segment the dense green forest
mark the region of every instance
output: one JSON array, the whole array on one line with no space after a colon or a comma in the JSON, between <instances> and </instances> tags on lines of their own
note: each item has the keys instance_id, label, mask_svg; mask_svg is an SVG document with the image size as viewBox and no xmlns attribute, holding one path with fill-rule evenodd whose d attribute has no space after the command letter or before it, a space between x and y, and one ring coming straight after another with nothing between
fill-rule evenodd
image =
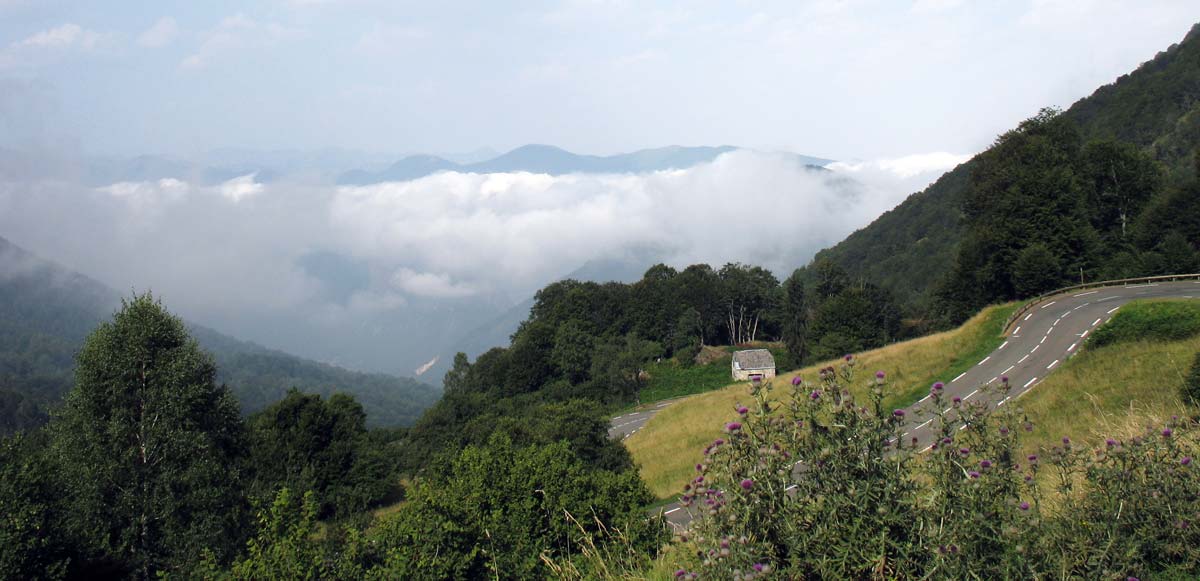
<instances>
[{"instance_id":1,"label":"dense green forest","mask_svg":"<svg viewBox=\"0 0 1200 581\"><path fill-rule=\"evenodd\" d=\"M72 385L74 358L86 336L120 304L118 294L96 281L42 260L0 237L0 434L45 423L48 410L59 402ZM190 331L219 364L218 381L228 384L247 412L259 410L283 397L292 388L328 396L336 392L353 393L365 407L371 426L410 426L439 396L437 389L407 378L354 372L286 354L232 338L198 325L189 325Z\"/></svg>"},{"instance_id":2,"label":"dense green forest","mask_svg":"<svg viewBox=\"0 0 1200 581\"><path fill-rule=\"evenodd\" d=\"M1013 209L1034 211L1016 204L1026 201L1044 207L1069 208L1075 242L1089 247L1068 247L1065 240L1038 240L1051 252L1046 267L1057 267L1046 284L1079 281L1081 268L1084 281L1114 276L1156 274L1184 269L1190 264L1171 262L1182 250L1178 236L1161 248L1173 231L1194 249L1200 241L1191 224L1197 224L1195 195L1185 187L1196 176L1195 149L1200 140L1200 24L1178 44L1067 109L1051 124L1049 115L1040 115L1000 138L990 150L965 163L837 245L818 253L817 258L840 265L853 277L871 281L894 293L906 318L941 327L961 319L967 306L984 299L951 289L964 279L952 270L965 271L984 248L1002 246L1006 254L990 263L1002 271L985 276L1002 285L1001 296L1020 296L1009 273L1017 254L1031 245L1010 240L982 243L980 236L1007 236L1013 233L977 232L995 226L992 218L969 209L994 202L1011 204ZM1023 169L1024 179L1002 173L1029 160L1048 168L1052 158L1064 164L1058 176L1032 177L1033 167ZM1125 208L1123 240L1113 240L1113 211L1118 198L1132 194L1135 205ZM1020 226L1043 230L1025 233L1035 237L1064 237L1068 234L1045 229L1058 227L1023 214ZM1102 202L1110 214L1087 216L1087 227L1076 204L1089 205ZM1039 247L1028 251L1025 261L1048 260ZM1155 160L1157 169L1150 171L1144 160ZM1010 156L1049 156L1040 160ZM1108 169L1096 164L1110 161Z\"/></svg>"},{"instance_id":3,"label":"dense green forest","mask_svg":"<svg viewBox=\"0 0 1200 581\"><path fill-rule=\"evenodd\" d=\"M415 470L440 451L486 442L495 430L512 432L510 426L546 423L599 422L598 412L636 402L647 381L647 363L671 357L680 365L691 365L702 345L742 344L754 341L783 341L787 348L777 366L784 369L885 344L901 336L900 314L887 292L871 284L853 281L834 264L815 265L820 276L807 285L796 275L781 283L764 268L730 263L718 269L701 264L678 270L661 264L651 267L640 281L630 284L557 281L538 292L529 317L512 337L511 347L491 349L472 362L460 352L444 382L444 397L409 430L406 466ZM614 457L603 441L586 443L581 454L595 458Z\"/></svg>"},{"instance_id":4,"label":"dense green forest","mask_svg":"<svg viewBox=\"0 0 1200 581\"><path fill-rule=\"evenodd\" d=\"M430 461L399 512L373 522L369 510L402 497L397 461L403 448L402 430L367 430L365 410L352 396L340 393L327 398L296 391L244 420L231 390L217 382L218 364L188 333L186 326L147 294L127 300L110 321L102 322L85 340L77 358L73 386L48 425L0 441L0 578L152 578L166 574L189 578L478 578L499 574L509 578L537 577L543 570L542 559L577 553L576 540L601 526L620 526L637 550L651 552L664 540L662 526L641 511L652 497L631 466L625 449L606 438L606 427L592 408L563 406L557 415L500 426L480 445L446 451ZM315 536L318 520L325 524L321 540Z\"/></svg>"}]
</instances>

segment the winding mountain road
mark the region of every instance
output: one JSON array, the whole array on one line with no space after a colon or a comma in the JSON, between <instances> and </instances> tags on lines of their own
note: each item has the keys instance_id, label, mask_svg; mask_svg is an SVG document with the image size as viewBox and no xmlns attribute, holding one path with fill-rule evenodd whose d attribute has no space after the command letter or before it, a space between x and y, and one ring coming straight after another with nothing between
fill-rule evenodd
<instances>
[{"instance_id":1,"label":"winding mountain road","mask_svg":"<svg viewBox=\"0 0 1200 581\"><path fill-rule=\"evenodd\" d=\"M1200 281L1189 280L1091 288L1047 297L1035 305L1014 322L1010 333L999 347L970 369L956 377L943 379L945 402L957 397L968 403L983 403L990 408L1007 404L1036 389L1043 380L1067 359L1079 351L1088 335L1105 322L1124 304L1136 299L1200 297ZM926 397L905 409L904 441L915 438L924 452L937 435L933 420L932 398ZM668 522L677 527L685 526L691 519L690 513L675 502L661 509ZM615 419L609 435L618 434L623 438L640 428L659 408L652 408L635 417L632 431L620 432L616 424L629 420L630 415ZM1005 376L1009 378L1010 389L1006 395L983 388ZM946 413L953 415L952 407Z\"/></svg>"}]
</instances>

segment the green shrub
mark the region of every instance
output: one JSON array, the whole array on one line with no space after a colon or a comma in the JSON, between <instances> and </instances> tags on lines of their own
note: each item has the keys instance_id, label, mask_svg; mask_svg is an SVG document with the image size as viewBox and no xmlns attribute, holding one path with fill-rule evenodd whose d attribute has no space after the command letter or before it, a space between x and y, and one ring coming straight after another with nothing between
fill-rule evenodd
<instances>
[{"instance_id":1,"label":"green shrub","mask_svg":"<svg viewBox=\"0 0 1200 581\"><path fill-rule=\"evenodd\" d=\"M1094 331L1088 339L1088 346L1099 347L1122 342L1143 340L1160 341L1176 341L1186 339L1200 334L1200 301L1174 301L1134 301L1122 307L1113 317L1111 321Z\"/></svg>"}]
</instances>

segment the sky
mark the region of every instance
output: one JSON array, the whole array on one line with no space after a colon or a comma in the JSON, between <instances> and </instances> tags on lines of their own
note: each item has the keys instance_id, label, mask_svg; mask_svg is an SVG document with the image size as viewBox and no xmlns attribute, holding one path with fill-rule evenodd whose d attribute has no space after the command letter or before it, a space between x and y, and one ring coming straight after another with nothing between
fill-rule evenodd
<instances>
[{"instance_id":1,"label":"sky","mask_svg":"<svg viewBox=\"0 0 1200 581\"><path fill-rule=\"evenodd\" d=\"M867 160L943 152L958 154L980 151L999 133L1047 105L1066 106L1180 39L1200 16L1200 4L1192 0L914 0L867 0L634 2L619 0L569 0L558 2L421 2L394 0L130 1L0 0L0 139L0 146L50 141L92 153L185 155L220 147L317 149L334 147L377 152L456 152L488 147L501 151L527 143L551 143L577 152L604 154L672 144L741 146L801 153L840 160Z\"/></svg>"},{"instance_id":2,"label":"sky","mask_svg":"<svg viewBox=\"0 0 1200 581\"><path fill-rule=\"evenodd\" d=\"M330 0L91 2L0 0L0 236L123 292L152 290L181 316L268 346L361 369L408 373L436 355L450 361L455 342L529 297L546 284L595 261L633 256L677 266L737 262L766 266L781 278L989 145L995 137L1046 106L1067 106L1180 40L1200 15L1196 1L1006 0L646 2L609 0L479 3ZM344 187L303 161L267 175L250 172L207 181L191 171L148 177L118 158L159 153L203 164L269 150L342 150L341 160L384 163L402 153L502 151L529 143L551 144L580 153L607 154L668 145L735 145L745 147L690 168L631 174L441 173L403 182ZM838 160L823 171L806 170L782 151Z\"/></svg>"}]
</instances>

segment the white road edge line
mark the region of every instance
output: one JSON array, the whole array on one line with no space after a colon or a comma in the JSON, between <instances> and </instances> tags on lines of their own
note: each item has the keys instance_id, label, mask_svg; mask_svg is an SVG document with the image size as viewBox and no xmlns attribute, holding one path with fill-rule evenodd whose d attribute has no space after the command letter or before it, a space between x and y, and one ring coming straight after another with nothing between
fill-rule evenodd
<instances>
[{"instance_id":1,"label":"white road edge line","mask_svg":"<svg viewBox=\"0 0 1200 581\"><path fill-rule=\"evenodd\" d=\"M963 398L963 400L967 400L968 399L977 393L978 393L979 389L976 389L969 394Z\"/></svg>"},{"instance_id":2,"label":"white road edge line","mask_svg":"<svg viewBox=\"0 0 1200 581\"><path fill-rule=\"evenodd\" d=\"M998 351L1000 349L1002 349L1008 345L1009 341L1007 340L1006 340L998 347Z\"/></svg>"},{"instance_id":3,"label":"white road edge line","mask_svg":"<svg viewBox=\"0 0 1200 581\"><path fill-rule=\"evenodd\" d=\"M931 398L933 394L929 394L919 400L918 403L922 403Z\"/></svg>"},{"instance_id":4,"label":"white road edge line","mask_svg":"<svg viewBox=\"0 0 1200 581\"><path fill-rule=\"evenodd\" d=\"M1021 328L1021 326L1019 326L1013 331L1013 335L1018 335Z\"/></svg>"},{"instance_id":5,"label":"white road edge line","mask_svg":"<svg viewBox=\"0 0 1200 581\"><path fill-rule=\"evenodd\" d=\"M1040 348L1041 344L1034 346L1030 353L1031 355L1033 352L1037 352L1035 351ZM1043 339L1044 341L1044 338Z\"/></svg>"},{"instance_id":6,"label":"white road edge line","mask_svg":"<svg viewBox=\"0 0 1200 581\"><path fill-rule=\"evenodd\" d=\"M1009 367L1000 373L1005 374L1006 374L1010 371L1016 366L1014 365L1010 366Z\"/></svg>"},{"instance_id":7,"label":"white road edge line","mask_svg":"<svg viewBox=\"0 0 1200 581\"><path fill-rule=\"evenodd\" d=\"M1012 396L1007 396L1009 397L1006 397L996 405L999 407L1003 405L1007 402L1008 402L1011 397Z\"/></svg>"},{"instance_id":8,"label":"white road edge line","mask_svg":"<svg viewBox=\"0 0 1200 581\"><path fill-rule=\"evenodd\" d=\"M1026 321L1030 319L1032 315L1032 313L1030 313L1026 315L1026 317L1022 320Z\"/></svg>"},{"instance_id":9,"label":"white road edge line","mask_svg":"<svg viewBox=\"0 0 1200 581\"><path fill-rule=\"evenodd\" d=\"M1073 343L1068 347L1067 351L1069 352L1075 349L1077 345L1077 343Z\"/></svg>"},{"instance_id":10,"label":"white road edge line","mask_svg":"<svg viewBox=\"0 0 1200 581\"><path fill-rule=\"evenodd\" d=\"M932 422L932 418L928 420L914 428L914 431L918 430L924 427Z\"/></svg>"},{"instance_id":11,"label":"white road edge line","mask_svg":"<svg viewBox=\"0 0 1200 581\"><path fill-rule=\"evenodd\" d=\"M1083 334L1080 335L1081 339L1086 337L1090 331L1091 330L1085 330Z\"/></svg>"},{"instance_id":12,"label":"white road edge line","mask_svg":"<svg viewBox=\"0 0 1200 581\"><path fill-rule=\"evenodd\" d=\"M1036 381L1037 381L1037 377L1035 377L1031 379L1025 384L1024 383L1023 389L1027 388Z\"/></svg>"},{"instance_id":13,"label":"white road edge line","mask_svg":"<svg viewBox=\"0 0 1200 581\"><path fill-rule=\"evenodd\" d=\"M1106 314L1111 314L1120 308L1119 306L1108 311L1107 312Z\"/></svg>"},{"instance_id":14,"label":"white road edge line","mask_svg":"<svg viewBox=\"0 0 1200 581\"><path fill-rule=\"evenodd\" d=\"M1095 326L1100 323L1101 319L1102 318L1097 318L1092 324L1091 326Z\"/></svg>"},{"instance_id":15,"label":"white road edge line","mask_svg":"<svg viewBox=\"0 0 1200 581\"><path fill-rule=\"evenodd\" d=\"M1023 357L1017 362L1018 364L1024 362L1029 356L1029 354L1027 354Z\"/></svg>"},{"instance_id":16,"label":"white road edge line","mask_svg":"<svg viewBox=\"0 0 1200 581\"><path fill-rule=\"evenodd\" d=\"M1107 300L1119 298L1118 294L1113 296L1111 296L1099 299L1095 302L1102 302Z\"/></svg>"},{"instance_id":17,"label":"white road edge line","mask_svg":"<svg viewBox=\"0 0 1200 581\"><path fill-rule=\"evenodd\" d=\"M1072 296L1074 297L1087 296L1085 295L1095 294L1099 292L1099 290L1094 290L1092 291L1086 292L1074 295Z\"/></svg>"},{"instance_id":18,"label":"white road edge line","mask_svg":"<svg viewBox=\"0 0 1200 581\"><path fill-rule=\"evenodd\" d=\"M960 379L964 376L965 376L966 372L964 372L952 380L951 379L951 383L952 383Z\"/></svg>"},{"instance_id":19,"label":"white road edge line","mask_svg":"<svg viewBox=\"0 0 1200 581\"><path fill-rule=\"evenodd\" d=\"M1051 301L1051 302L1046 304L1039 308L1044 309L1054 304L1056 304L1057 301Z\"/></svg>"},{"instance_id":20,"label":"white road edge line","mask_svg":"<svg viewBox=\"0 0 1200 581\"><path fill-rule=\"evenodd\" d=\"M682 509L679 507L675 508L667 511L666 510L664 514L671 514Z\"/></svg>"},{"instance_id":21,"label":"white road edge line","mask_svg":"<svg viewBox=\"0 0 1200 581\"><path fill-rule=\"evenodd\" d=\"M987 362L992 357L988 356L982 360L976 365L981 365Z\"/></svg>"},{"instance_id":22,"label":"white road edge line","mask_svg":"<svg viewBox=\"0 0 1200 581\"><path fill-rule=\"evenodd\" d=\"M1047 366L1047 369L1051 369L1056 366L1059 362L1059 360L1055 359L1052 363Z\"/></svg>"}]
</instances>

